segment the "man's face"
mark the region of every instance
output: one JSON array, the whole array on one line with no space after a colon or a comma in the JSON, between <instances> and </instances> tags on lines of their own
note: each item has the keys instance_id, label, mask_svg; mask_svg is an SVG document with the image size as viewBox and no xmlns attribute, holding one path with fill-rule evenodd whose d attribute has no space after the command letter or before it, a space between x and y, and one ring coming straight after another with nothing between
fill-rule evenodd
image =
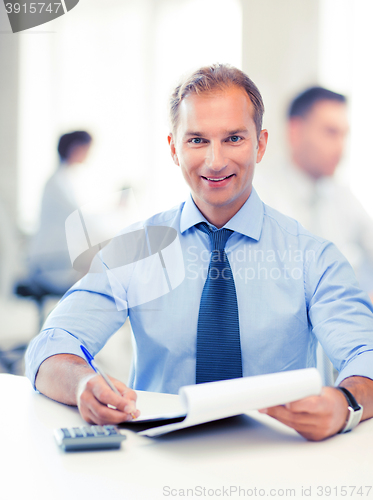
<instances>
[{"instance_id":1,"label":"man's face","mask_svg":"<svg viewBox=\"0 0 373 500\"><path fill-rule=\"evenodd\" d=\"M346 105L340 102L324 100L316 103L308 114L303 118L294 118L289 121L289 138L294 162L310 175L315 178L333 175L340 161L342 156L349 127L348 126L347 112Z\"/></svg>"},{"instance_id":2,"label":"man's face","mask_svg":"<svg viewBox=\"0 0 373 500\"><path fill-rule=\"evenodd\" d=\"M267 131L261 131L259 142L253 117L253 106L244 89L232 86L227 89L199 95L191 94L180 103L178 126L174 134L168 137L174 162L181 167L183 175L191 190L194 201L207 220L219 227L223 226L244 204L251 192L255 164L260 161L265 151L267 140Z\"/></svg>"},{"instance_id":3,"label":"man's face","mask_svg":"<svg viewBox=\"0 0 373 500\"><path fill-rule=\"evenodd\" d=\"M91 141L90 143L84 144L79 144L72 147L68 157L68 163L72 164L79 163L84 163L86 160L89 154L91 146Z\"/></svg>"}]
</instances>

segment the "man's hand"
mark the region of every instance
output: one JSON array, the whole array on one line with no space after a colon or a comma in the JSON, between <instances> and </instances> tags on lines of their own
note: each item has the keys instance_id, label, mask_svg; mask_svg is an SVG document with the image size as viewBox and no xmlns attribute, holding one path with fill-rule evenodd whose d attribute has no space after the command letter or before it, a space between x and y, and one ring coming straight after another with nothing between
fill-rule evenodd
<instances>
[{"instance_id":1,"label":"man's hand","mask_svg":"<svg viewBox=\"0 0 373 500\"><path fill-rule=\"evenodd\" d=\"M341 391L331 387L324 387L320 396L312 396L281 406L276 406L259 411L265 413L294 429L305 438L312 441L320 441L337 433L342 430L346 421L348 414L348 406L347 401Z\"/></svg>"},{"instance_id":2,"label":"man's hand","mask_svg":"<svg viewBox=\"0 0 373 500\"><path fill-rule=\"evenodd\" d=\"M282 406L277 406L259 411L267 414L294 429L308 440L319 441L335 434L342 430L346 422L348 414L348 403L341 391L331 387L324 387L320 396L313 396ZM358 376L352 376L343 380L340 385L346 388L352 393L359 404L363 406L363 412L362 421L373 417L373 380L366 377Z\"/></svg>"},{"instance_id":3,"label":"man's hand","mask_svg":"<svg viewBox=\"0 0 373 500\"><path fill-rule=\"evenodd\" d=\"M111 377L109 377L122 396L115 394L100 375L95 374L91 374L81 380L78 386L77 395L77 404L81 415L88 423L101 425L108 424L116 424L137 418L140 414L135 405L137 397L136 393L121 382Z\"/></svg>"},{"instance_id":4,"label":"man's hand","mask_svg":"<svg viewBox=\"0 0 373 500\"><path fill-rule=\"evenodd\" d=\"M136 393L121 382L110 377L114 385L123 396L118 396L108 385L100 375L96 374L90 366L80 357L69 354L58 354L48 358L40 365L36 379L36 388L42 393L54 400L70 405L77 405L82 416L88 423L101 425L108 424L115 424L137 418L140 413L135 407ZM109 408L108 404L115 408Z\"/></svg>"}]
</instances>

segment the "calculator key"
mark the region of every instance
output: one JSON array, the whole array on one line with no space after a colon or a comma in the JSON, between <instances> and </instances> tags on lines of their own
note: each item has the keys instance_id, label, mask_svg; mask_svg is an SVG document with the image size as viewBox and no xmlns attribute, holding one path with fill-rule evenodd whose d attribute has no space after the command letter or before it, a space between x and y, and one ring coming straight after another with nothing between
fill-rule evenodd
<instances>
[{"instance_id":1,"label":"calculator key","mask_svg":"<svg viewBox=\"0 0 373 500\"><path fill-rule=\"evenodd\" d=\"M101 426L95 426L94 425L93 430L96 436L104 436L106 434L104 428Z\"/></svg>"},{"instance_id":2,"label":"calculator key","mask_svg":"<svg viewBox=\"0 0 373 500\"><path fill-rule=\"evenodd\" d=\"M73 434L74 432L75 437L84 437L84 435L81 429L77 427L73 427L75 428L72 428Z\"/></svg>"},{"instance_id":3,"label":"calculator key","mask_svg":"<svg viewBox=\"0 0 373 500\"><path fill-rule=\"evenodd\" d=\"M87 427L85 428L84 429L85 435L88 437L94 437L95 435L91 427Z\"/></svg>"},{"instance_id":4,"label":"calculator key","mask_svg":"<svg viewBox=\"0 0 373 500\"><path fill-rule=\"evenodd\" d=\"M67 428L62 428L61 430L63 434L64 438L70 438L72 437L71 434Z\"/></svg>"},{"instance_id":5,"label":"calculator key","mask_svg":"<svg viewBox=\"0 0 373 500\"><path fill-rule=\"evenodd\" d=\"M118 431L113 427L105 426L105 428L107 435L117 435L118 433Z\"/></svg>"}]
</instances>

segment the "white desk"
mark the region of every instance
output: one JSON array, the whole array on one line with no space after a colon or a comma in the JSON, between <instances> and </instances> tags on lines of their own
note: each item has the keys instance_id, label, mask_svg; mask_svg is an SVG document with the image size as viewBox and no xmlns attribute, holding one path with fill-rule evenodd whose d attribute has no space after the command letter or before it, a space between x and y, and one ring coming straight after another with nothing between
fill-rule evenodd
<instances>
[{"instance_id":1,"label":"white desk","mask_svg":"<svg viewBox=\"0 0 373 500\"><path fill-rule=\"evenodd\" d=\"M34 499L43 500L108 499L151 500L182 497L170 489L184 490L184 498L224 498L222 487L226 489L225 498L230 487L245 488L245 494L231 491L230 498L257 498L262 495L277 498L286 496L286 489L295 489L292 498L306 498L301 489L311 487L311 498L326 498L316 486L332 487L330 498L373 498L373 487L368 496L366 486L373 486L373 420L361 423L352 433L337 436L320 443L307 442L294 431L266 416L256 413L185 430L156 439L141 437L130 430L119 451L64 453L55 445L52 429L84 424L76 408L63 405L34 392L27 378L0 374L1 407L0 446L1 467L0 478L0 500ZM357 495L341 497L340 486L363 486L364 496ZM172 404L174 396L164 395L164 405ZM148 402L140 395L139 408ZM257 487L256 497L253 490ZM206 488L204 497L202 488Z\"/></svg>"}]
</instances>

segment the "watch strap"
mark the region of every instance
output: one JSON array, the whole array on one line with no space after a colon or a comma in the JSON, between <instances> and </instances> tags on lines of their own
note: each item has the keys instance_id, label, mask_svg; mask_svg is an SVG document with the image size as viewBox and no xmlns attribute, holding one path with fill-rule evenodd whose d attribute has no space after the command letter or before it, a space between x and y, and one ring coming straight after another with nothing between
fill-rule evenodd
<instances>
[{"instance_id":1,"label":"watch strap","mask_svg":"<svg viewBox=\"0 0 373 500\"><path fill-rule=\"evenodd\" d=\"M363 406L358 404L354 396L346 388L342 387L335 387L343 393L348 403L348 407L349 413L344 428L338 433L344 433L350 431L357 426L361 419L363 412Z\"/></svg>"}]
</instances>

